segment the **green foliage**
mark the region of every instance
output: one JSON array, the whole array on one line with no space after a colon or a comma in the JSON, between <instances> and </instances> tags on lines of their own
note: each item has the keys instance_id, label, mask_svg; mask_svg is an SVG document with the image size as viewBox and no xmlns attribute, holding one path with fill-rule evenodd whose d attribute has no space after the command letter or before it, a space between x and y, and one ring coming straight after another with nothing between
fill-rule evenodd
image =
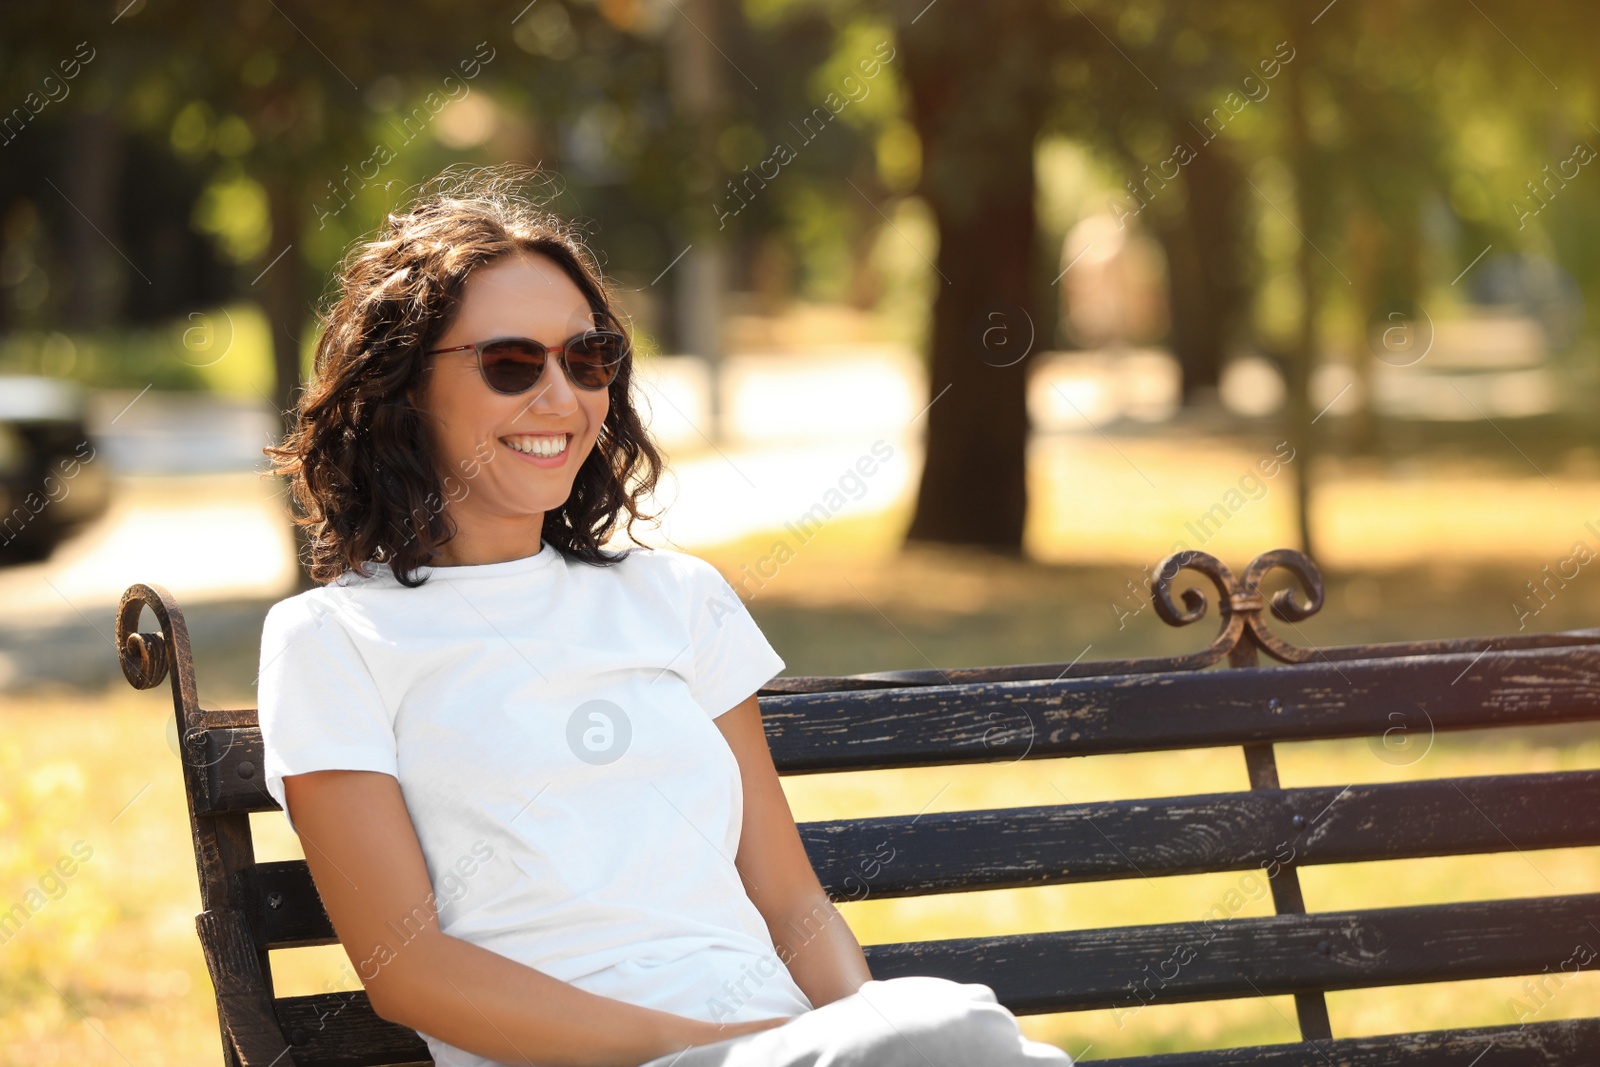
<instances>
[{"instance_id":1,"label":"green foliage","mask_svg":"<svg viewBox=\"0 0 1600 1067\"><path fill-rule=\"evenodd\" d=\"M266 268L294 273L302 310L321 298L332 265L418 182L457 160L544 162L562 176L554 207L590 219L611 271L644 285L701 233L718 228L742 264L776 240L797 264L794 296L840 299L904 199L918 197L928 166L908 89L904 38L947 37L949 65L971 54L953 7L914 0L749 0L716 8L713 105L702 121L684 110L678 15L656 3L546 0L517 12L486 3L421 2L403 16L372 6L235 0L193 9L137 4L113 19L97 6L8 5L0 19L0 102L28 101L82 41L97 50L70 92L34 120L47 126L100 110L207 176L190 222L237 265L237 296L260 301ZM1235 339L1281 347L1290 341L1303 299L1292 271L1301 239L1321 252L1327 329L1362 320L1368 305L1439 291L1484 247L1551 256L1590 298L1600 295L1600 167L1551 181L1579 145L1600 146L1600 85L1588 53L1600 12L1574 0L1541 6L1537 19L1509 0L1486 0L1465 9L1436 0L1397 5L1336 4L1308 14L1285 2L1045 2L1014 27L995 8L982 32L1015 35L1016 58L979 83L970 121L1004 123L1036 67L1050 99L1040 138L1040 177L1052 144L1080 145L1097 177L1040 193L1041 227L1054 242L1082 215L1104 210L1142 225L1171 246L1200 218L1224 219L1224 237L1204 254L1244 296ZM1202 188L1179 146L1220 165L1221 177ZM795 132L831 98L840 106L813 137ZM30 195L31 211L67 212L47 190ZM866 72L881 41L898 52ZM68 324L0 318L0 326Z\"/></svg>"},{"instance_id":2,"label":"green foliage","mask_svg":"<svg viewBox=\"0 0 1600 1067\"><path fill-rule=\"evenodd\" d=\"M270 332L259 307L249 302L199 311L158 327L135 329L124 327L94 331L13 331L0 338L0 374L36 374L64 378L94 387L213 392L248 399L269 396L272 386Z\"/></svg>"}]
</instances>

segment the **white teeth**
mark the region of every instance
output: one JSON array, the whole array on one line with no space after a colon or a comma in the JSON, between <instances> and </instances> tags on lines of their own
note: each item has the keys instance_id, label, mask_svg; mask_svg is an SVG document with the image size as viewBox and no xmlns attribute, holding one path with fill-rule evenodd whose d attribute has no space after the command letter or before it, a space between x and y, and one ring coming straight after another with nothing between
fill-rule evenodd
<instances>
[{"instance_id":1,"label":"white teeth","mask_svg":"<svg viewBox=\"0 0 1600 1067\"><path fill-rule=\"evenodd\" d=\"M525 453L548 458L560 455L566 450L567 437L563 435L558 437L545 436L503 439L510 447Z\"/></svg>"}]
</instances>

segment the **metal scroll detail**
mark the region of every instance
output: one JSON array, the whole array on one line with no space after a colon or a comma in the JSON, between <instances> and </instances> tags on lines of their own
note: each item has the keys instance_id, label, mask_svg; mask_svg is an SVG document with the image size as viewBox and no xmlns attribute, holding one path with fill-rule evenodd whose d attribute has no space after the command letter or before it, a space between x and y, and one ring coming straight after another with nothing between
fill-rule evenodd
<instances>
[{"instance_id":1,"label":"metal scroll detail","mask_svg":"<svg viewBox=\"0 0 1600 1067\"><path fill-rule=\"evenodd\" d=\"M1183 611L1172 601L1171 584L1181 570L1192 570L1207 577L1218 591L1222 627L1208 648L1183 659L1182 666L1200 668L1250 650L1240 644L1246 640L1280 661L1292 663L1308 660L1318 652L1285 641L1270 629L1261 609L1269 607L1275 617L1293 624L1317 612L1323 604L1324 590L1320 573L1309 557L1293 549L1279 548L1257 555L1237 580L1227 566L1210 554L1197 550L1181 550L1162 559L1151 583L1152 601L1158 615L1170 626L1184 626L1198 621L1205 616L1209 601L1201 589L1193 587L1183 590ZM1297 578L1306 600L1298 600L1295 587L1284 588L1272 596L1270 606L1259 589L1264 575L1281 566Z\"/></svg>"},{"instance_id":2,"label":"metal scroll detail","mask_svg":"<svg viewBox=\"0 0 1600 1067\"><path fill-rule=\"evenodd\" d=\"M187 627L182 613L169 591L161 585L133 584L126 589L119 604L116 621L116 642L122 671L131 685L140 690L154 688L170 675L179 738L183 739L201 717ZM135 631L142 611L147 606L162 627L159 632Z\"/></svg>"}]
</instances>

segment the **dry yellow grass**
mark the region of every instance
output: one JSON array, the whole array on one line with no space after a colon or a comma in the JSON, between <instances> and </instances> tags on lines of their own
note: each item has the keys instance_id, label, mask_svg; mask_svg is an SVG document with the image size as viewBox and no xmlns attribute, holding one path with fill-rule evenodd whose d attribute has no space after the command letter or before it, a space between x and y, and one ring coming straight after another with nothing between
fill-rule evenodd
<instances>
[{"instance_id":1,"label":"dry yellow grass","mask_svg":"<svg viewBox=\"0 0 1600 1067\"><path fill-rule=\"evenodd\" d=\"M193 929L199 903L178 761L166 734L172 711L156 695L128 690L101 698L71 696L8 701L0 754L0 906L26 919L0 950L0 1063L10 1065L159 1063L209 1065L220 1061L210 987Z\"/></svg>"}]
</instances>

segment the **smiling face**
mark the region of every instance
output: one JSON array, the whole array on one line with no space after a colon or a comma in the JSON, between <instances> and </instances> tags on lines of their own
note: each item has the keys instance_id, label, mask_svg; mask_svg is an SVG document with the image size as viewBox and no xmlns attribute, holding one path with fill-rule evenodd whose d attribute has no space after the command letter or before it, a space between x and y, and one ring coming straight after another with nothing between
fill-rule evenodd
<instances>
[{"instance_id":1,"label":"smiling face","mask_svg":"<svg viewBox=\"0 0 1600 1067\"><path fill-rule=\"evenodd\" d=\"M539 381L525 393L509 396L494 392L483 380L473 349L431 355L416 403L431 426L447 516L456 527L456 537L440 546L435 566L463 566L523 558L539 552L544 514L567 501L582 461L594 447L610 406L609 389L585 390L573 385L557 359L548 359ZM558 264L543 255L512 255L475 270L465 281L457 315L433 348L448 348L506 336L529 337L553 348L597 325L584 293Z\"/></svg>"}]
</instances>

